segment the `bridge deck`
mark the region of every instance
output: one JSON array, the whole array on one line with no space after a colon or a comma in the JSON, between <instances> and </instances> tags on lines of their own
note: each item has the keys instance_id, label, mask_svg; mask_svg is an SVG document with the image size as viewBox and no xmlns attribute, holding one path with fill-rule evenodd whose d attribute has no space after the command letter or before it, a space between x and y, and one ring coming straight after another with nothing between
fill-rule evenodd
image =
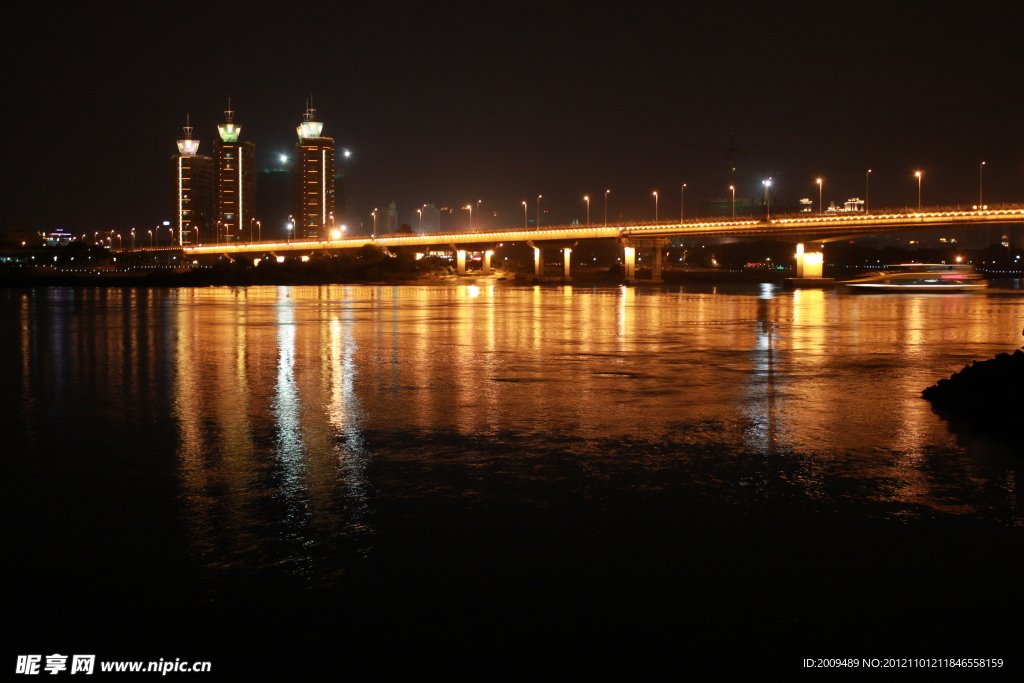
<instances>
[{"instance_id":1,"label":"bridge deck","mask_svg":"<svg viewBox=\"0 0 1024 683\"><path fill-rule=\"evenodd\" d=\"M825 216L786 215L765 219L707 219L683 222L677 221L620 223L597 226L550 226L537 229L514 229L493 231L416 234L398 234L354 236L333 240L305 240L242 242L159 248L181 250L190 255L279 251L305 251L351 249L373 244L383 247L412 246L416 247L472 245L523 241L640 238L647 237L710 236L757 237L790 241L818 242L908 230L940 228L964 228L1003 224L1024 223L1024 206L1013 206L1009 208L964 211L956 210L933 210ZM135 251L152 251L141 247Z\"/></svg>"}]
</instances>

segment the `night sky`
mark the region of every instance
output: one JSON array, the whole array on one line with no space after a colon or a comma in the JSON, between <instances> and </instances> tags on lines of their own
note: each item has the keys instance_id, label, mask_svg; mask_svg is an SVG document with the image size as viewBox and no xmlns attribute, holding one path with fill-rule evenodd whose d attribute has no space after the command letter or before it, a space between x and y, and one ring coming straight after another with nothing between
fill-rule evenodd
<instances>
[{"instance_id":1,"label":"night sky","mask_svg":"<svg viewBox=\"0 0 1024 683\"><path fill-rule=\"evenodd\" d=\"M653 219L652 191L659 191L663 219L679 213L680 184L685 183L688 215L705 199L728 196L724 154L676 145L728 146L730 133L750 157L737 159L737 198L761 196L761 179L771 175L779 198L817 197L816 177L824 177L824 205L864 194L865 171L871 167L871 207L916 205L915 169L922 169L924 204L976 204L980 161L984 161L985 202L1024 202L1024 63L1019 16L1009 3L736 3L674 4L672 9L628 3L559 6L519 4L275 3L263 11L248 3L103 4L58 2L6 11L4 34L8 163L4 165L4 214L0 227L63 228L81 232L149 227L173 216L173 157L188 111L203 153L208 155L229 94L244 138L256 142L260 169L277 166L277 155L290 151L310 93L326 135L354 154L345 164L353 225L375 207L396 199L400 222L425 201L452 207L480 200L490 226L522 225L522 199L530 202L531 217L539 193L548 223L585 219L584 193L593 196L592 218L601 217L603 191L610 188L609 217Z\"/></svg>"}]
</instances>

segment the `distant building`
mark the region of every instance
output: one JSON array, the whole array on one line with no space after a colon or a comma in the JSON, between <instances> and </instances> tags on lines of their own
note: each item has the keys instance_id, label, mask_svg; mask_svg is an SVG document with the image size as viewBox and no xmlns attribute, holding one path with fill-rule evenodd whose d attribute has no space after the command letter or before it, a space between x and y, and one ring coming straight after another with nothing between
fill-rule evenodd
<instances>
[{"instance_id":1,"label":"distant building","mask_svg":"<svg viewBox=\"0 0 1024 683\"><path fill-rule=\"evenodd\" d=\"M378 208L374 210L375 220L375 228L376 234L384 234L397 232L398 226L398 222L396 202L393 199L388 206L384 208Z\"/></svg>"},{"instance_id":2,"label":"distant building","mask_svg":"<svg viewBox=\"0 0 1024 683\"><path fill-rule=\"evenodd\" d=\"M214 239L213 226L215 211L214 178L214 166L212 157L198 155L199 141L192 139L192 128L188 123L184 128L185 138L177 141L179 154L174 157L176 168L176 215L175 226L178 244L195 243L204 239L208 241Z\"/></svg>"},{"instance_id":3,"label":"distant building","mask_svg":"<svg viewBox=\"0 0 1024 683\"><path fill-rule=\"evenodd\" d=\"M239 141L240 127L233 123L233 113L230 109L225 111L226 123L218 126L220 141L215 143L217 240L227 242L252 239L251 232L255 226L256 190L255 144L250 141Z\"/></svg>"},{"instance_id":4,"label":"distant building","mask_svg":"<svg viewBox=\"0 0 1024 683\"><path fill-rule=\"evenodd\" d=\"M422 209L423 232L441 232L441 211L432 203L427 203Z\"/></svg>"},{"instance_id":5,"label":"distant building","mask_svg":"<svg viewBox=\"0 0 1024 683\"><path fill-rule=\"evenodd\" d=\"M307 108L303 122L297 127L298 139L291 171L292 191L292 219L294 223L294 238L306 238L325 239L333 228L335 200L335 155L333 138L321 137L323 123L314 121L315 109Z\"/></svg>"}]
</instances>

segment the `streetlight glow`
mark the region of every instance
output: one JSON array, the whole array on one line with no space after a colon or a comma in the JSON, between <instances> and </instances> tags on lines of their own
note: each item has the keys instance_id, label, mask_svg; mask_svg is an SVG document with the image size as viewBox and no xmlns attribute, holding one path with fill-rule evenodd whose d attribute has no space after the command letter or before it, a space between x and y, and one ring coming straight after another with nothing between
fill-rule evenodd
<instances>
[{"instance_id":1,"label":"streetlight glow","mask_svg":"<svg viewBox=\"0 0 1024 683\"><path fill-rule=\"evenodd\" d=\"M918 181L918 211L920 212L922 204L921 197L921 186L922 172L919 170L915 171L915 175Z\"/></svg>"},{"instance_id":2,"label":"streetlight glow","mask_svg":"<svg viewBox=\"0 0 1024 683\"><path fill-rule=\"evenodd\" d=\"M819 187L819 214L823 212L823 201L822 197L823 197L822 193L823 187L823 178L817 178L816 181Z\"/></svg>"}]
</instances>

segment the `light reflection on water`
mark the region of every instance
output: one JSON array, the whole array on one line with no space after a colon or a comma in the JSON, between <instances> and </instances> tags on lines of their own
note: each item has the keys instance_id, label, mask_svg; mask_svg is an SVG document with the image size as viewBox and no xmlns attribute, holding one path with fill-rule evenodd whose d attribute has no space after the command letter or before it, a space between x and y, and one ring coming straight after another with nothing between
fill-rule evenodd
<instances>
[{"instance_id":1,"label":"light reflection on water","mask_svg":"<svg viewBox=\"0 0 1024 683\"><path fill-rule=\"evenodd\" d=\"M683 495L755 505L783 498L795 506L834 505L854 515L967 514L1021 526L1015 466L1008 460L962 446L919 396L919 390L968 363L1018 346L1024 300L1018 297L896 295L858 296L819 290L783 291L773 286L665 289L481 286L462 287L389 287L353 286L175 290L35 290L18 295L21 413L29 451L60 447L60 429L47 433L48 416L60 405L71 424L98 423L126 435L112 446L123 459L170 434L189 544L211 568L279 564L302 576L323 575L333 553L361 552L381 530L373 515L396 500L464 499L467 514L484 504L493 479L506 483L502 495L543 505L551 482L565 482L571 496L649 486L675 488ZM439 464L473 475L466 480L444 478ZM174 425L158 437L154 426L170 419Z\"/></svg>"}]
</instances>

